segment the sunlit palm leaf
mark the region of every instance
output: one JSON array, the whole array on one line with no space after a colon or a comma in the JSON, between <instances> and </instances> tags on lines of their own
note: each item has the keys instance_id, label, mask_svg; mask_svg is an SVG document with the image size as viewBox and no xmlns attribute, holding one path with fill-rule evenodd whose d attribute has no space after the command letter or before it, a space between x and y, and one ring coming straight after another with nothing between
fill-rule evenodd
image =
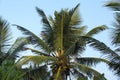
<instances>
[{"instance_id":1,"label":"sunlit palm leaf","mask_svg":"<svg viewBox=\"0 0 120 80\"><path fill-rule=\"evenodd\" d=\"M40 64L52 61L57 61L57 58L53 57L45 56L23 56L17 65L18 65L18 67L24 64L27 64L28 62L32 62L36 64Z\"/></svg>"},{"instance_id":2,"label":"sunlit palm leaf","mask_svg":"<svg viewBox=\"0 0 120 80\"><path fill-rule=\"evenodd\" d=\"M90 37L108 28L104 25L102 25L97 27L96 27L89 31L85 36L89 36Z\"/></svg>"}]
</instances>

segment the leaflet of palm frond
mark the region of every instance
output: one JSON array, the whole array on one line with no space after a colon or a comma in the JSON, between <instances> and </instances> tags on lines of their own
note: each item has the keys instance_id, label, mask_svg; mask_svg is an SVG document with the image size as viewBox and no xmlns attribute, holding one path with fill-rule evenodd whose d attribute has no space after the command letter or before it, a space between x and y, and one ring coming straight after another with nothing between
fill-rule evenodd
<instances>
[{"instance_id":1,"label":"leaflet of palm frond","mask_svg":"<svg viewBox=\"0 0 120 80\"><path fill-rule=\"evenodd\" d=\"M0 52L5 53L6 53L10 44L11 35L9 27L9 23L5 20L1 18L3 17L0 17Z\"/></svg>"},{"instance_id":2,"label":"leaflet of palm frond","mask_svg":"<svg viewBox=\"0 0 120 80\"><path fill-rule=\"evenodd\" d=\"M29 44L29 40L25 39L27 38L22 37L20 38L18 38L14 43L9 50L8 49L7 55L13 57L14 59L17 55L16 54L21 51L23 50L24 45Z\"/></svg>"},{"instance_id":3,"label":"leaflet of palm frond","mask_svg":"<svg viewBox=\"0 0 120 80\"><path fill-rule=\"evenodd\" d=\"M40 64L49 62L53 62L51 61L56 62L57 60L57 58L48 56L23 56L19 61L17 64L18 67L22 67L20 66L26 64L29 62L33 62L35 64Z\"/></svg>"},{"instance_id":4,"label":"leaflet of palm frond","mask_svg":"<svg viewBox=\"0 0 120 80\"><path fill-rule=\"evenodd\" d=\"M76 58L76 61L81 64L83 64L87 66L96 66L96 64L103 62L107 64L108 66L110 62L108 60L100 58L90 57L84 57L82 58Z\"/></svg>"},{"instance_id":5,"label":"leaflet of palm frond","mask_svg":"<svg viewBox=\"0 0 120 80\"><path fill-rule=\"evenodd\" d=\"M85 36L87 36L91 37L96 34L102 31L107 29L108 28L104 25L102 25L97 27L96 27L91 30L87 33L86 34Z\"/></svg>"},{"instance_id":6,"label":"leaflet of palm frond","mask_svg":"<svg viewBox=\"0 0 120 80\"><path fill-rule=\"evenodd\" d=\"M18 25L14 25L17 26L18 29L24 33L22 34L28 35L28 39L29 39L31 43L39 45L37 46L39 47L40 46L45 52L50 53L51 51L48 45L46 44L48 43L46 43L36 35L30 31Z\"/></svg>"},{"instance_id":7,"label":"leaflet of palm frond","mask_svg":"<svg viewBox=\"0 0 120 80\"><path fill-rule=\"evenodd\" d=\"M84 40L85 38L86 43L90 45L91 46L104 54L106 54L109 59L112 57L113 58L115 56L120 56L118 54L113 51L113 50L108 47L102 42L101 42L94 38L83 36L82 37Z\"/></svg>"},{"instance_id":8,"label":"leaflet of palm frond","mask_svg":"<svg viewBox=\"0 0 120 80\"><path fill-rule=\"evenodd\" d=\"M99 72L89 67L79 63L75 62L71 63L75 65L72 65L76 68L78 68L80 72L84 73L85 74L90 78L93 78L93 76L97 76L101 75Z\"/></svg>"},{"instance_id":9,"label":"leaflet of palm frond","mask_svg":"<svg viewBox=\"0 0 120 80\"><path fill-rule=\"evenodd\" d=\"M104 5L110 8L115 11L120 11L120 2L119 2L111 1L113 2L109 2L106 4Z\"/></svg>"}]
</instances>

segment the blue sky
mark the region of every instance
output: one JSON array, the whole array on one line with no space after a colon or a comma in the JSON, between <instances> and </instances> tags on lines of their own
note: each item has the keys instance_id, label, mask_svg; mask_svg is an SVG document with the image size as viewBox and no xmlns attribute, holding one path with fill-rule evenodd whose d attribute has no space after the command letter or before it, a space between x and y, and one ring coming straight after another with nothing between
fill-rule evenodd
<instances>
[{"instance_id":1,"label":"blue sky","mask_svg":"<svg viewBox=\"0 0 120 80\"><path fill-rule=\"evenodd\" d=\"M74 7L79 3L80 3L79 11L80 11L82 21L83 21L82 25L86 25L88 27L88 31L89 30L97 26L105 24L106 25L109 27L112 27L112 24L114 20L113 12L104 6L104 4L109 0L0 0L0 16L2 16L2 17L10 22L10 24L17 24L23 26L28 29L37 34L38 35L40 34L41 28L42 26L40 20L41 19L37 13L35 9L35 7L39 7L41 9L49 16L49 15L53 15L55 10L58 11L59 11L63 8L68 8L70 9ZM112 73L112 71L109 71L105 64L100 64L95 68L102 73L104 73L108 80L117 80L116 75L115 77ZM110 43L110 37L107 36L110 36L110 31L104 31L106 32L102 32L98 35L94 37L101 41L102 41L108 45L108 46L112 45ZM100 54L98 51L94 51L94 49L88 47L87 50L86 52L85 50L85 55L83 56L100 56ZM18 38L16 37L22 36L20 32L20 31L17 30L15 26L11 26L13 37Z\"/></svg>"}]
</instances>

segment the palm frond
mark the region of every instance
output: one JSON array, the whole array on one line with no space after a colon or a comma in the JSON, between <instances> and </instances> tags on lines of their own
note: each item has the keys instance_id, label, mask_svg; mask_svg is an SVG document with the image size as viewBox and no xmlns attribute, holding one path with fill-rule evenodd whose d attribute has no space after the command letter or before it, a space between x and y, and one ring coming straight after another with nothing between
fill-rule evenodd
<instances>
[{"instance_id":1,"label":"palm frond","mask_svg":"<svg viewBox=\"0 0 120 80\"><path fill-rule=\"evenodd\" d=\"M54 35L55 33L54 38L55 36L54 40L54 43L56 50L61 49L63 49L63 32L64 24L64 20L65 14L63 10L62 9L60 13L56 12L55 13L55 25L53 31L54 29Z\"/></svg>"},{"instance_id":2,"label":"palm frond","mask_svg":"<svg viewBox=\"0 0 120 80\"><path fill-rule=\"evenodd\" d=\"M85 36L89 36L90 37L108 28L104 25L102 25L97 27L96 27L89 31Z\"/></svg>"},{"instance_id":3,"label":"palm frond","mask_svg":"<svg viewBox=\"0 0 120 80\"><path fill-rule=\"evenodd\" d=\"M84 57L82 58L76 58L76 61L81 64L83 64L89 66L94 66L99 63L102 62L107 63L105 64L109 64L111 62L105 59L92 57Z\"/></svg>"},{"instance_id":4,"label":"palm frond","mask_svg":"<svg viewBox=\"0 0 120 80\"><path fill-rule=\"evenodd\" d=\"M116 75L120 76L120 56L115 56L117 57L112 58L110 65L109 63L109 68L113 70Z\"/></svg>"},{"instance_id":5,"label":"palm frond","mask_svg":"<svg viewBox=\"0 0 120 80\"><path fill-rule=\"evenodd\" d=\"M79 20L81 20L80 17L78 9L80 4L78 4L74 7L76 8L71 9L69 12L69 13L71 17L70 16L71 19L69 24L71 25L75 25L73 27L76 25L79 25L81 21Z\"/></svg>"},{"instance_id":6,"label":"palm frond","mask_svg":"<svg viewBox=\"0 0 120 80\"><path fill-rule=\"evenodd\" d=\"M19 67L22 65L27 64L29 62L33 62L35 64L40 64L52 61L57 61L57 58L48 56L23 56L19 61L17 65Z\"/></svg>"},{"instance_id":7,"label":"palm frond","mask_svg":"<svg viewBox=\"0 0 120 80\"><path fill-rule=\"evenodd\" d=\"M17 26L18 29L24 33L22 34L28 35L28 39L32 42L30 43L37 44L39 46L45 51L49 53L51 52L51 51L48 45L41 39L36 35L30 31L18 25L14 25Z\"/></svg>"},{"instance_id":8,"label":"palm frond","mask_svg":"<svg viewBox=\"0 0 120 80\"><path fill-rule=\"evenodd\" d=\"M120 45L120 13L116 13L116 18L115 16L116 20L116 21L113 26L116 27L112 29L112 38L111 36L112 40L112 44L114 44L118 46Z\"/></svg>"},{"instance_id":9,"label":"palm frond","mask_svg":"<svg viewBox=\"0 0 120 80\"><path fill-rule=\"evenodd\" d=\"M95 39L90 37L82 36L81 38L85 39L86 43L87 43L91 46L104 54L106 54L108 57L109 58L116 56L120 56L111 49L104 44L104 43L99 41Z\"/></svg>"},{"instance_id":10,"label":"palm frond","mask_svg":"<svg viewBox=\"0 0 120 80\"><path fill-rule=\"evenodd\" d=\"M75 62L71 63L75 65L75 67L76 67L82 72L88 76L88 77L92 78L93 76L97 76L101 75L99 72L91 68L81 64Z\"/></svg>"},{"instance_id":11,"label":"palm frond","mask_svg":"<svg viewBox=\"0 0 120 80\"><path fill-rule=\"evenodd\" d=\"M11 32L10 34L9 23L8 22L0 17L0 52L4 53L6 53L6 52L8 49L7 50L8 46L10 46ZM0 54L1 56L1 53Z\"/></svg>"},{"instance_id":12,"label":"palm frond","mask_svg":"<svg viewBox=\"0 0 120 80\"><path fill-rule=\"evenodd\" d=\"M45 42L47 42L51 47L53 44L53 40L52 42L53 36L53 31L52 27L49 22L49 21L46 16L44 12L42 12L44 11L36 7L36 9L38 13L42 18L42 22L44 26L43 29L44 29L41 33L43 40L45 40Z\"/></svg>"}]
</instances>

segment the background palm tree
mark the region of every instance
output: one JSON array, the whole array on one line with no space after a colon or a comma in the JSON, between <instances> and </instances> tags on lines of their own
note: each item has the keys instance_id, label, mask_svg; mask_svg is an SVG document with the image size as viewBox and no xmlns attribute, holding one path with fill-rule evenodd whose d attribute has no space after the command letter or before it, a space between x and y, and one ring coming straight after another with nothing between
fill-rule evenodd
<instances>
[{"instance_id":1,"label":"background palm tree","mask_svg":"<svg viewBox=\"0 0 120 80\"><path fill-rule=\"evenodd\" d=\"M45 65L48 65L49 68L52 76L52 80L54 79L57 80L67 80L68 78L71 79L71 76L78 76L76 77L78 80L81 79L86 80L86 79L95 77L94 78L94 80L102 75L97 71L91 68L90 66L96 65L97 63L102 62L109 64L110 62L106 59L90 57L81 57L82 52L85 50L86 43L90 43L90 45L94 45L93 46L98 48L98 47L99 46L94 46L98 43L107 49L106 52L109 51L110 55L116 55L115 53L104 44L93 38L92 37L93 35L98 33L106 29L106 26L102 25L103 26L99 26L86 33L85 34L86 28L85 26L80 27L81 19L78 11L79 3L76 7L70 10L67 9L63 9L59 12L55 11L54 16L55 17L50 16L49 19L47 17L43 11L41 9L37 8L36 9L38 13L42 18L42 22L44 26L40 37L39 37L30 31L18 25L16 25L20 31L21 30L27 36L26 38L33 44L37 47L36 49L26 48L23 50L30 50L36 54L38 55L30 56L23 56L17 66L20 66L29 62L31 62L34 64L38 65L38 67ZM105 80L105 78L103 79L99 79L101 80ZM103 51L102 48L99 48L100 49Z\"/></svg>"},{"instance_id":2,"label":"background palm tree","mask_svg":"<svg viewBox=\"0 0 120 80\"><path fill-rule=\"evenodd\" d=\"M115 52L117 52L115 53L119 55L118 56L113 57L111 60L112 63L110 65L112 69L117 73L114 74L118 74L116 75L120 76L120 54L119 54L120 52L120 1L110 1L112 2L108 2L105 6L110 8L115 12L115 16L116 22L113 24L114 28L112 28L112 32L111 36L112 34L111 40L112 38L112 44L117 48L113 51Z\"/></svg>"},{"instance_id":3,"label":"background palm tree","mask_svg":"<svg viewBox=\"0 0 120 80\"><path fill-rule=\"evenodd\" d=\"M23 76L19 76L22 75L22 72L18 70L15 64L15 61L17 56L17 52L19 52L26 43L28 43L26 39L24 38L19 38L15 41L13 45L11 45L11 38L12 40L11 33L9 27L9 23L5 20L0 17L0 80L12 80L10 79L14 80L18 80Z\"/></svg>"}]
</instances>

